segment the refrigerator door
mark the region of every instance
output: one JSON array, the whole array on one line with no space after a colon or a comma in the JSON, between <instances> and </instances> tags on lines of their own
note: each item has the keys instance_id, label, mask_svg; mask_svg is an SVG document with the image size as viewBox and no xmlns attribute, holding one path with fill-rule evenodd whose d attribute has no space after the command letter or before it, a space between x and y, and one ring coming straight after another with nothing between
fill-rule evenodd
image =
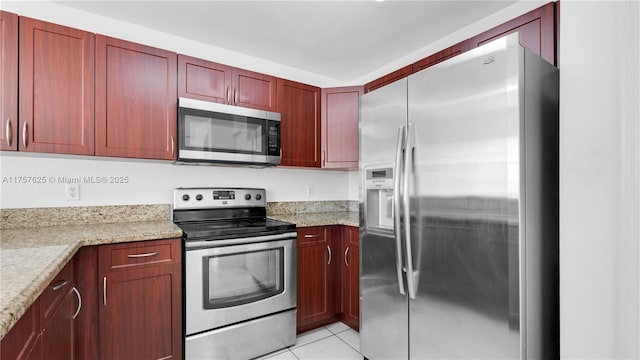
<instances>
[{"instance_id":1,"label":"refrigerator door","mask_svg":"<svg viewBox=\"0 0 640 360\"><path fill-rule=\"evenodd\" d=\"M408 109L409 137L413 143L411 164L413 184L410 195L413 271L408 277L414 283L415 299L409 300L410 324L410 359L520 359L519 336L519 220L518 205L520 189L520 115L519 95L520 49L517 36L503 38L410 76L408 86Z\"/></svg>"},{"instance_id":2,"label":"refrigerator door","mask_svg":"<svg viewBox=\"0 0 640 360\"><path fill-rule=\"evenodd\" d=\"M362 176L360 214L360 349L362 354L369 359L408 359L408 306L401 264L403 260L398 249L401 244L396 241L397 223L400 219L397 210L389 211L388 206L398 209L397 166L396 162L398 145L402 145L407 114L407 80L404 79L362 96L360 111L360 172ZM380 221L380 209L384 209L386 221Z\"/></svg>"}]
</instances>

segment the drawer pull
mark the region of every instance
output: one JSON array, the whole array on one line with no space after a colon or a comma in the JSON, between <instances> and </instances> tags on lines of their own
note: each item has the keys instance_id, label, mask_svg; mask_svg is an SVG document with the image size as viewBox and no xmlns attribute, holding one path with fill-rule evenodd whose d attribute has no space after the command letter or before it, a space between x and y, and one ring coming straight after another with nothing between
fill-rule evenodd
<instances>
[{"instance_id":1,"label":"drawer pull","mask_svg":"<svg viewBox=\"0 0 640 360\"><path fill-rule=\"evenodd\" d=\"M330 265L331 263L332 257L332 253L331 249L329 245L327 245L328 255L328 260L327 265Z\"/></svg>"},{"instance_id":2,"label":"drawer pull","mask_svg":"<svg viewBox=\"0 0 640 360\"><path fill-rule=\"evenodd\" d=\"M107 279L106 277L107 276L103 277L103 303L106 308L107 305Z\"/></svg>"},{"instance_id":3,"label":"drawer pull","mask_svg":"<svg viewBox=\"0 0 640 360\"><path fill-rule=\"evenodd\" d=\"M344 254L344 261L346 266L348 267L349 265L348 261L348 257L349 247L347 247Z\"/></svg>"},{"instance_id":4,"label":"drawer pull","mask_svg":"<svg viewBox=\"0 0 640 360\"><path fill-rule=\"evenodd\" d=\"M72 289L75 293L78 299L78 307L76 311L73 316L73 319L76 319L82 307L82 299L80 294L76 287L73 287Z\"/></svg>"},{"instance_id":5,"label":"drawer pull","mask_svg":"<svg viewBox=\"0 0 640 360\"><path fill-rule=\"evenodd\" d=\"M56 285L51 288L53 289L51 290L56 291L64 287L67 283L67 281L63 279Z\"/></svg>"},{"instance_id":6,"label":"drawer pull","mask_svg":"<svg viewBox=\"0 0 640 360\"><path fill-rule=\"evenodd\" d=\"M159 254L160 253L156 251L156 252L145 253L141 254L128 254L127 257L130 258L141 258L154 256Z\"/></svg>"},{"instance_id":7,"label":"drawer pull","mask_svg":"<svg viewBox=\"0 0 640 360\"><path fill-rule=\"evenodd\" d=\"M304 238L319 238L320 236L320 234L306 234L305 233Z\"/></svg>"}]
</instances>

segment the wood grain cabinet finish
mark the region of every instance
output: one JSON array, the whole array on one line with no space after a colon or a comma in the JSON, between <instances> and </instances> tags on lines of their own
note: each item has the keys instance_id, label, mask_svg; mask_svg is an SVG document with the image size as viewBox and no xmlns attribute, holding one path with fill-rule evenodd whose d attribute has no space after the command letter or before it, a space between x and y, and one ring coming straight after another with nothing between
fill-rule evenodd
<instances>
[{"instance_id":1,"label":"wood grain cabinet finish","mask_svg":"<svg viewBox=\"0 0 640 360\"><path fill-rule=\"evenodd\" d=\"M519 32L520 42L522 46L531 50L552 64L557 66L556 51L557 47L556 40L555 17L556 3L552 2L518 17L469 39L469 45L471 49L501 37L515 32Z\"/></svg>"},{"instance_id":2,"label":"wood grain cabinet finish","mask_svg":"<svg viewBox=\"0 0 640 360\"><path fill-rule=\"evenodd\" d=\"M75 341L74 332L74 313L78 305L76 295L70 288L62 294L64 294L60 302L51 316L50 320L44 328L41 335L43 359L61 359L71 360L76 359L74 352Z\"/></svg>"},{"instance_id":3,"label":"wood grain cabinet finish","mask_svg":"<svg viewBox=\"0 0 640 360\"><path fill-rule=\"evenodd\" d=\"M284 166L321 167L321 116L320 112L321 92L320 88L283 79L278 79L278 106L277 110L281 115L281 142L282 156L280 165Z\"/></svg>"},{"instance_id":4,"label":"wood grain cabinet finish","mask_svg":"<svg viewBox=\"0 0 640 360\"><path fill-rule=\"evenodd\" d=\"M340 319L345 323L357 331L359 330L359 235L359 229L355 227L343 226L340 227L342 231L341 254L343 258L341 276L341 310Z\"/></svg>"},{"instance_id":5,"label":"wood grain cabinet finish","mask_svg":"<svg viewBox=\"0 0 640 360\"><path fill-rule=\"evenodd\" d=\"M85 246L80 248L74 257L73 261L74 277L75 286L82 297L82 307L75 320L74 329L75 344L74 353L75 359L81 360L100 359L99 344L99 337L98 330L99 326L98 275L98 250L99 246Z\"/></svg>"},{"instance_id":6,"label":"wood grain cabinet finish","mask_svg":"<svg viewBox=\"0 0 640 360\"><path fill-rule=\"evenodd\" d=\"M412 65L412 72L415 73L422 70L437 64L448 59L458 55L468 50L470 45L468 40L459 43L448 48L438 52L423 59L417 62Z\"/></svg>"},{"instance_id":7,"label":"wood grain cabinet finish","mask_svg":"<svg viewBox=\"0 0 640 360\"><path fill-rule=\"evenodd\" d=\"M19 151L47 152L71 154L92 155L94 151L94 35L88 32L20 16L19 77L19 129L20 139L18 147Z\"/></svg>"},{"instance_id":8,"label":"wood grain cabinet finish","mask_svg":"<svg viewBox=\"0 0 640 360\"><path fill-rule=\"evenodd\" d=\"M40 359L41 355L41 350L39 314L39 309L37 301L30 307L29 307L19 320L5 336L2 340L0 346L0 358L4 360L21 359Z\"/></svg>"},{"instance_id":9,"label":"wood grain cabinet finish","mask_svg":"<svg viewBox=\"0 0 640 360\"><path fill-rule=\"evenodd\" d=\"M183 55L178 55L178 96L257 109L271 111L277 111L277 78L267 75Z\"/></svg>"},{"instance_id":10,"label":"wood grain cabinet finish","mask_svg":"<svg viewBox=\"0 0 640 360\"><path fill-rule=\"evenodd\" d=\"M391 83L406 77L413 73L413 65L410 64L393 72L383 76L364 85L364 92L367 93L374 90L387 85Z\"/></svg>"},{"instance_id":11,"label":"wood grain cabinet finish","mask_svg":"<svg viewBox=\"0 0 640 360\"><path fill-rule=\"evenodd\" d=\"M322 89L322 106L321 113L322 130L321 132L322 144L321 167L326 168L351 169L357 169L359 160L358 130L359 112L359 99L363 92L363 87L359 86L355 87L327 88Z\"/></svg>"},{"instance_id":12,"label":"wood grain cabinet finish","mask_svg":"<svg viewBox=\"0 0 640 360\"><path fill-rule=\"evenodd\" d=\"M99 279L100 289L99 293L100 343L101 359L182 359L182 288L180 239L171 239L122 244L104 245L99 248ZM157 247L161 248L167 245L171 248L169 261L153 261L156 256L163 257L153 249ZM133 267L123 266L113 267L114 263L121 264L123 249L127 258L132 259Z\"/></svg>"},{"instance_id":13,"label":"wood grain cabinet finish","mask_svg":"<svg viewBox=\"0 0 640 360\"><path fill-rule=\"evenodd\" d=\"M340 256L332 245L330 227L318 226L320 227L310 227L298 228L297 243L297 332L300 333L332 322L336 310L334 288L335 264L339 264Z\"/></svg>"},{"instance_id":14,"label":"wood grain cabinet finish","mask_svg":"<svg viewBox=\"0 0 640 360\"><path fill-rule=\"evenodd\" d=\"M108 156L175 160L177 155L176 131L177 115L177 54L167 51L96 34L96 110L95 114L96 136L95 155Z\"/></svg>"},{"instance_id":15,"label":"wood grain cabinet finish","mask_svg":"<svg viewBox=\"0 0 640 360\"><path fill-rule=\"evenodd\" d=\"M18 15L2 11L0 11L0 126L0 150L17 150L18 136L18 31Z\"/></svg>"}]
</instances>

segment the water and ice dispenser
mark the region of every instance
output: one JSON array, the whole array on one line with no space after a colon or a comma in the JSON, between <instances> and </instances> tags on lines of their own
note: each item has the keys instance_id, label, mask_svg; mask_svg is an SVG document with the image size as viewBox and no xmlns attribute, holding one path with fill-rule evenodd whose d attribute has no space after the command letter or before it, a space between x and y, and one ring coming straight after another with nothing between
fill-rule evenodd
<instances>
[{"instance_id":1,"label":"water and ice dispenser","mask_svg":"<svg viewBox=\"0 0 640 360\"><path fill-rule=\"evenodd\" d=\"M394 183L393 164L387 165L368 166L363 169L365 173L365 213L367 228L371 230L384 230L388 231L393 230L394 224L394 194L393 189Z\"/></svg>"}]
</instances>

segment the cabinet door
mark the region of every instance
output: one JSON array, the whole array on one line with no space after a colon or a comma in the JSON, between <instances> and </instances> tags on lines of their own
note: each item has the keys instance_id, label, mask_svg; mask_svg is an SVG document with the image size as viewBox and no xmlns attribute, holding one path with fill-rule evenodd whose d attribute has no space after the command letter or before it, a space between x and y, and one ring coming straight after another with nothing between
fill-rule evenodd
<instances>
[{"instance_id":1,"label":"cabinet door","mask_svg":"<svg viewBox=\"0 0 640 360\"><path fill-rule=\"evenodd\" d=\"M171 52L104 36L96 35L96 155L156 159L176 159L177 85L177 55Z\"/></svg>"},{"instance_id":2,"label":"cabinet door","mask_svg":"<svg viewBox=\"0 0 640 360\"><path fill-rule=\"evenodd\" d=\"M329 236L330 232L324 227L298 228L297 251L297 332L303 332L328 323L335 313L332 275L331 268L332 263L339 260L339 256L331 247Z\"/></svg>"},{"instance_id":3,"label":"cabinet door","mask_svg":"<svg viewBox=\"0 0 640 360\"><path fill-rule=\"evenodd\" d=\"M212 102L228 104L231 100L232 91L231 84L232 68L228 66L204 60L183 55L178 55L178 96Z\"/></svg>"},{"instance_id":4,"label":"cabinet door","mask_svg":"<svg viewBox=\"0 0 640 360\"><path fill-rule=\"evenodd\" d=\"M245 70L233 68L232 73L232 83L233 87L231 103L234 105L269 111L277 112L277 78L267 75Z\"/></svg>"},{"instance_id":5,"label":"cabinet door","mask_svg":"<svg viewBox=\"0 0 640 360\"><path fill-rule=\"evenodd\" d=\"M75 344L74 355L76 359L99 359L99 343L98 328L99 320L98 315L100 302L98 298L98 273L97 269L98 263L98 246L82 246L73 258L74 279L75 285L82 297L82 306L74 322L75 340Z\"/></svg>"},{"instance_id":6,"label":"cabinet door","mask_svg":"<svg viewBox=\"0 0 640 360\"><path fill-rule=\"evenodd\" d=\"M321 113L322 127L322 154L321 156L323 168L334 168L357 169L359 160L358 133L359 109L359 98L363 91L363 87L350 87L322 89L322 109Z\"/></svg>"},{"instance_id":7,"label":"cabinet door","mask_svg":"<svg viewBox=\"0 0 640 360\"><path fill-rule=\"evenodd\" d=\"M410 64L389 74L383 76L364 85L364 92L367 93L374 90L406 77L413 73L413 66Z\"/></svg>"},{"instance_id":8,"label":"cabinet door","mask_svg":"<svg viewBox=\"0 0 640 360\"><path fill-rule=\"evenodd\" d=\"M59 359L74 359L74 321L73 317L77 304L75 293L69 289L63 299L58 305L51 317L51 319L45 327L41 335L42 345L42 352L45 357Z\"/></svg>"},{"instance_id":9,"label":"cabinet door","mask_svg":"<svg viewBox=\"0 0 640 360\"><path fill-rule=\"evenodd\" d=\"M0 359L40 359L40 346L41 348L40 338L39 313L38 300L30 307L26 311L17 322L5 336L0 343Z\"/></svg>"},{"instance_id":10,"label":"cabinet door","mask_svg":"<svg viewBox=\"0 0 640 360\"><path fill-rule=\"evenodd\" d=\"M556 42L555 19L555 9L556 3L552 2L478 35L469 40L470 47L474 48L490 41L514 32L519 32L520 40L521 45L531 50L552 64L556 66Z\"/></svg>"},{"instance_id":11,"label":"cabinet door","mask_svg":"<svg viewBox=\"0 0 640 360\"><path fill-rule=\"evenodd\" d=\"M448 59L458 55L468 50L469 50L469 40L464 40L466 41L461 42L418 61L412 65L413 67L412 69L413 73L417 72L437 64Z\"/></svg>"},{"instance_id":12,"label":"cabinet door","mask_svg":"<svg viewBox=\"0 0 640 360\"><path fill-rule=\"evenodd\" d=\"M343 253L342 290L342 310L344 322L356 330L359 329L359 241L359 229L354 227L345 227L343 229L343 245L342 249Z\"/></svg>"},{"instance_id":13,"label":"cabinet door","mask_svg":"<svg viewBox=\"0 0 640 360\"><path fill-rule=\"evenodd\" d=\"M18 136L18 16L9 12L0 11L0 126L0 150L17 150Z\"/></svg>"},{"instance_id":14,"label":"cabinet door","mask_svg":"<svg viewBox=\"0 0 640 360\"><path fill-rule=\"evenodd\" d=\"M321 93L319 88L308 85L282 79L278 79L278 110L281 114L281 142L282 156L280 165L287 166L320 167L321 137L320 97Z\"/></svg>"},{"instance_id":15,"label":"cabinet door","mask_svg":"<svg viewBox=\"0 0 640 360\"><path fill-rule=\"evenodd\" d=\"M94 154L94 34L83 31L20 16L20 26L19 113L21 138L19 147L20 151L27 151L90 155Z\"/></svg>"}]
</instances>

